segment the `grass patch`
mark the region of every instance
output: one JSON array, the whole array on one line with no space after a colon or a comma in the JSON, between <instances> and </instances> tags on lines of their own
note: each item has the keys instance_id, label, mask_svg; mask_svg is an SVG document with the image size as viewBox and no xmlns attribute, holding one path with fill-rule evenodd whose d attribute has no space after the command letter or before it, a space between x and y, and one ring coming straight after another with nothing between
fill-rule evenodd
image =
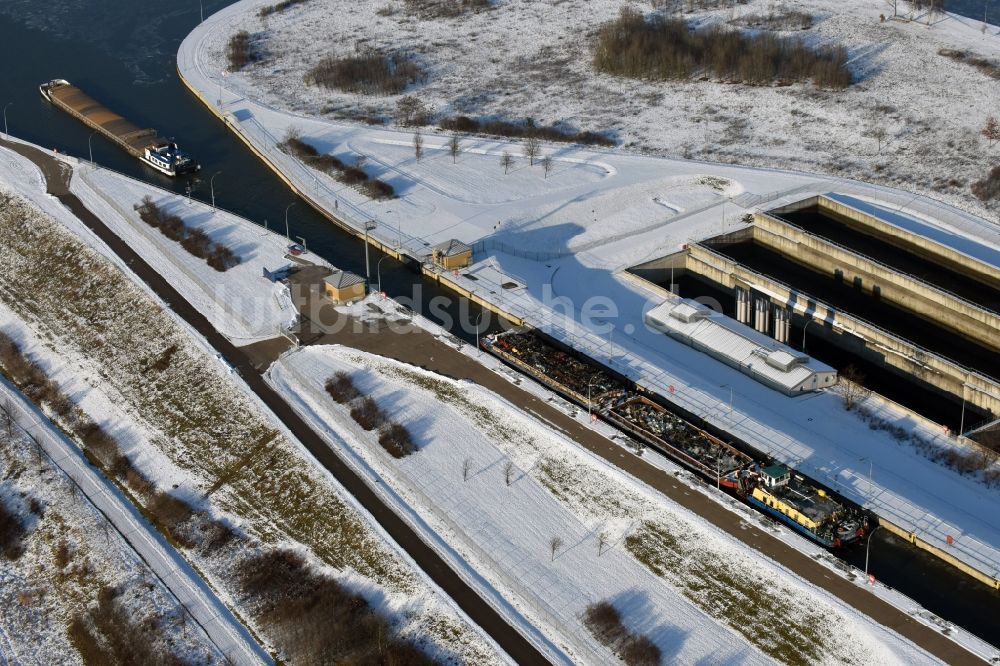
<instances>
[{"instance_id":1,"label":"grass patch","mask_svg":"<svg viewBox=\"0 0 1000 666\"><path fill-rule=\"evenodd\" d=\"M475 12L487 10L492 8L491 0L403 0L408 12L425 19L442 18L454 18L469 12Z\"/></svg>"},{"instance_id":2,"label":"grass patch","mask_svg":"<svg viewBox=\"0 0 1000 666\"><path fill-rule=\"evenodd\" d=\"M232 35L226 46L226 56L229 66L229 71L239 71L255 60L255 56L252 47L250 34L247 31L243 30Z\"/></svg>"},{"instance_id":3,"label":"grass patch","mask_svg":"<svg viewBox=\"0 0 1000 666\"><path fill-rule=\"evenodd\" d=\"M804 30L810 29L813 24L813 18L811 14L798 10L790 10L786 9L777 12L772 10L767 13L757 13L747 14L731 21L731 24L755 29L779 31Z\"/></svg>"},{"instance_id":4,"label":"grass patch","mask_svg":"<svg viewBox=\"0 0 1000 666\"><path fill-rule=\"evenodd\" d=\"M713 77L720 80L762 86L810 81L818 88L844 89L853 81L847 65L846 48L829 46L812 49L799 39L766 33L750 34L717 26L694 30L685 20L661 15L644 16L635 9L623 8L619 18L604 25L600 30L593 63L597 71L631 78L655 80L687 80L699 77Z\"/></svg>"},{"instance_id":5,"label":"grass patch","mask_svg":"<svg viewBox=\"0 0 1000 666\"><path fill-rule=\"evenodd\" d=\"M103 381L124 411L140 415L151 436L146 445L157 448L171 463L190 476L193 487L209 488L218 478L228 479L211 497L217 508L239 518L248 538L258 539L263 547L295 541L307 546L323 564L339 570L351 570L398 594L410 594L419 589L417 579L292 443L284 439L208 355L188 338L188 333L119 270L25 200L0 191L0 299L62 352L80 359L81 366ZM418 616L405 619L422 627L455 625L432 610L426 623ZM162 370L150 371L171 347L175 347ZM180 542L186 537L179 520L173 532ZM260 442L274 441L263 451Z\"/></svg>"}]
</instances>

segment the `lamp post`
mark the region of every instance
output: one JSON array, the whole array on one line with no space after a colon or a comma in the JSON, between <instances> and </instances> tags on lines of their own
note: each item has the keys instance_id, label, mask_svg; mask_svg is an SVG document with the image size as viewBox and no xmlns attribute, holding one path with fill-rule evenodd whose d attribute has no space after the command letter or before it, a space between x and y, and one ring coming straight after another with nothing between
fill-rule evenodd
<instances>
[{"instance_id":1,"label":"lamp post","mask_svg":"<svg viewBox=\"0 0 1000 666\"><path fill-rule=\"evenodd\" d=\"M866 544L865 571L866 581L870 580L869 575L869 560L870 546L872 537L877 530L881 525L876 525L874 529L870 532Z\"/></svg>"},{"instance_id":2,"label":"lamp post","mask_svg":"<svg viewBox=\"0 0 1000 666\"><path fill-rule=\"evenodd\" d=\"M391 255L385 255L381 257L377 263L377 274L378 290L380 294L382 292L381 288L380 269L381 262Z\"/></svg>"},{"instance_id":3,"label":"lamp post","mask_svg":"<svg viewBox=\"0 0 1000 666\"><path fill-rule=\"evenodd\" d=\"M295 237L300 241L301 241L303 248L304 252L307 253L308 251L306 240L304 237L299 236Z\"/></svg>"},{"instance_id":4,"label":"lamp post","mask_svg":"<svg viewBox=\"0 0 1000 666\"><path fill-rule=\"evenodd\" d=\"M92 137L99 132L95 131L88 136L88 147L89 155L92 167L94 166L94 161L92 151Z\"/></svg>"},{"instance_id":5,"label":"lamp post","mask_svg":"<svg viewBox=\"0 0 1000 666\"><path fill-rule=\"evenodd\" d=\"M964 433L964 421L966 402L966 385L967 384L963 383L962 390L962 405L960 421L960 426L958 434L960 438Z\"/></svg>"},{"instance_id":6,"label":"lamp post","mask_svg":"<svg viewBox=\"0 0 1000 666\"><path fill-rule=\"evenodd\" d=\"M593 421L592 400L591 395L592 387L595 381L599 378L595 377L588 383L587 387L588 393L587 392L588 402L588 416L591 422Z\"/></svg>"},{"instance_id":7,"label":"lamp post","mask_svg":"<svg viewBox=\"0 0 1000 666\"><path fill-rule=\"evenodd\" d=\"M201 24L202 23L204 22L203 5L203 1L199 0L200 20Z\"/></svg>"},{"instance_id":8,"label":"lamp post","mask_svg":"<svg viewBox=\"0 0 1000 666\"><path fill-rule=\"evenodd\" d=\"M477 317L475 324L476 332L476 337L477 357L481 356L480 337L480 330L479 326L483 315L483 311L481 310Z\"/></svg>"},{"instance_id":9,"label":"lamp post","mask_svg":"<svg viewBox=\"0 0 1000 666\"><path fill-rule=\"evenodd\" d=\"M216 208L214 192L214 178L222 173L221 171L217 171L210 179L210 186L212 205L214 211Z\"/></svg>"},{"instance_id":10,"label":"lamp post","mask_svg":"<svg viewBox=\"0 0 1000 666\"><path fill-rule=\"evenodd\" d=\"M802 347L802 351L805 352L806 350L806 330L810 324L814 321L812 318L809 318L805 324L803 328Z\"/></svg>"},{"instance_id":11,"label":"lamp post","mask_svg":"<svg viewBox=\"0 0 1000 666\"><path fill-rule=\"evenodd\" d=\"M13 104L13 102L9 102L4 105L3 109L4 129L4 134L6 139L9 139L9 134L8 130L7 125L6 111L9 106Z\"/></svg>"},{"instance_id":12,"label":"lamp post","mask_svg":"<svg viewBox=\"0 0 1000 666\"><path fill-rule=\"evenodd\" d=\"M729 412L732 412L733 406L733 399L734 393L732 384L722 384L720 388L730 388L729 407Z\"/></svg>"},{"instance_id":13,"label":"lamp post","mask_svg":"<svg viewBox=\"0 0 1000 666\"><path fill-rule=\"evenodd\" d=\"M290 237L288 217L288 213L290 208L298 203L294 201L286 207L285 213L286 235L286 239L290 241Z\"/></svg>"},{"instance_id":14,"label":"lamp post","mask_svg":"<svg viewBox=\"0 0 1000 666\"><path fill-rule=\"evenodd\" d=\"M377 227L377 223L373 220L370 220L365 223L364 229L365 255L366 278L370 283L369 244L369 231L373 230Z\"/></svg>"}]
</instances>

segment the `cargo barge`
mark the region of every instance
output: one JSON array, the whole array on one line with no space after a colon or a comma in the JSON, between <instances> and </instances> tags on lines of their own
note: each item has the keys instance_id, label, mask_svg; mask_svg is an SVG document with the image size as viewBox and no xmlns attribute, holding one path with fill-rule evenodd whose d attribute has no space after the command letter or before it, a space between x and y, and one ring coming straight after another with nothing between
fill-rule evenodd
<instances>
[{"instance_id":1,"label":"cargo barge","mask_svg":"<svg viewBox=\"0 0 1000 666\"><path fill-rule=\"evenodd\" d=\"M864 510L839 501L801 475L781 465L767 464L762 457L750 455L699 427L686 418L636 392L627 381L615 377L594 363L557 348L531 331L513 331L489 336L480 340L483 349L551 389L585 407L596 417L601 418L635 439L654 448L703 478L731 492L751 506L784 523L819 544L829 548L844 547L862 538L867 533L868 523Z\"/></svg>"},{"instance_id":2,"label":"cargo barge","mask_svg":"<svg viewBox=\"0 0 1000 666\"><path fill-rule=\"evenodd\" d=\"M177 176L197 172L201 166L189 156L178 149L177 145L171 141L158 138L156 130L137 126L99 103L81 90L64 79L55 79L39 86L42 96L48 101L100 133L145 164L169 176Z\"/></svg>"}]
</instances>

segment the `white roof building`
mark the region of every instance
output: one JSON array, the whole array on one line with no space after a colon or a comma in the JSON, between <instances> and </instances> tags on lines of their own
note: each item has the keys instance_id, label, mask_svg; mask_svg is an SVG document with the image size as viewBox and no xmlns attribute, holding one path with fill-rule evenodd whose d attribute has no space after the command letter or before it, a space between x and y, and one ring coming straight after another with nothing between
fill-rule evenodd
<instances>
[{"instance_id":1,"label":"white roof building","mask_svg":"<svg viewBox=\"0 0 1000 666\"><path fill-rule=\"evenodd\" d=\"M665 302L649 311L645 317L647 325L713 357L739 370L765 385L792 396L834 385L838 379L836 370L757 331L695 301L687 299L673 299Z\"/></svg>"}]
</instances>

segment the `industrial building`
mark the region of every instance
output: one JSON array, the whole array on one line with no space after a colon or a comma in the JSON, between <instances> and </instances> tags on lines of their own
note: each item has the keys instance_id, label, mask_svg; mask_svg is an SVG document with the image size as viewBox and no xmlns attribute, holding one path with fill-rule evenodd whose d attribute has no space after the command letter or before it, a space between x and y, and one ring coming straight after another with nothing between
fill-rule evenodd
<instances>
[{"instance_id":1,"label":"industrial building","mask_svg":"<svg viewBox=\"0 0 1000 666\"><path fill-rule=\"evenodd\" d=\"M647 325L713 357L737 369L771 388L792 396L835 385L838 375L835 369L793 349L767 335L693 300L677 298L667 301L648 312L645 318Z\"/></svg>"},{"instance_id":2,"label":"industrial building","mask_svg":"<svg viewBox=\"0 0 1000 666\"><path fill-rule=\"evenodd\" d=\"M364 298L366 291L366 283L365 278L356 274L338 269L324 279L324 291L327 297L336 304L350 303Z\"/></svg>"}]
</instances>

